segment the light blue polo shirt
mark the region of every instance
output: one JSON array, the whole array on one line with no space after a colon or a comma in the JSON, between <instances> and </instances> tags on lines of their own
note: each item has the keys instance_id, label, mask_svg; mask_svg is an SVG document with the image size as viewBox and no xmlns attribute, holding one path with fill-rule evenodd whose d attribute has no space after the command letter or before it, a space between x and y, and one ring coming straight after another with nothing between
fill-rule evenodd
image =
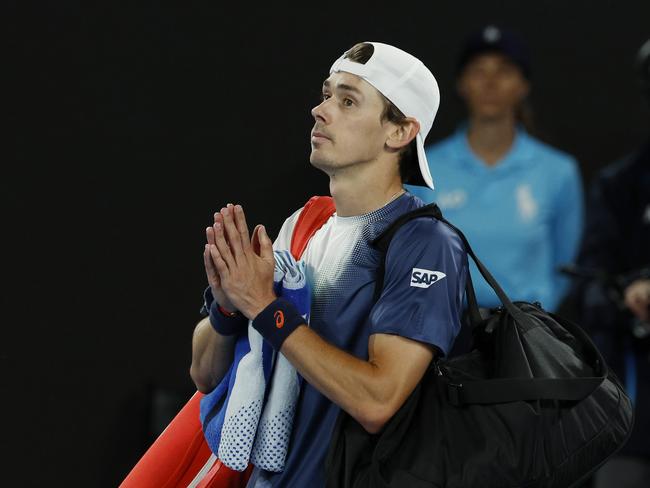
<instances>
[{"instance_id":1,"label":"light blue polo shirt","mask_svg":"<svg viewBox=\"0 0 650 488\"><path fill-rule=\"evenodd\" d=\"M573 262L579 245L583 223L583 191L577 164L574 158L533 138L520 128L509 152L493 166L488 166L473 153L467 140L466 126L462 126L455 134L427 149L427 156L435 187L434 191L421 187L409 186L409 191L426 202L436 201L446 218L464 232L477 255L513 300L539 301L545 309L552 311L557 308L568 287L568 280L557 271L559 266ZM499 300L481 277L472 261L471 272L479 304L486 307L499 306Z\"/></svg>"}]
</instances>

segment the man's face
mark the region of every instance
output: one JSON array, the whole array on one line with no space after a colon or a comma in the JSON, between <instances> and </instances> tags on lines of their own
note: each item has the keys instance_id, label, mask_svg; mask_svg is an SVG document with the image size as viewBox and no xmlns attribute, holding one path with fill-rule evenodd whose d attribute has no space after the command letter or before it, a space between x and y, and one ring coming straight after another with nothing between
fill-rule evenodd
<instances>
[{"instance_id":1,"label":"man's face","mask_svg":"<svg viewBox=\"0 0 650 488\"><path fill-rule=\"evenodd\" d=\"M385 150L385 146L392 124L381 120L385 104L382 96L377 90L364 80L355 75L343 72L332 73L325 81L322 90L322 102L311 110L315 121L311 134L311 150L310 162L316 167L331 175L334 171L375 160Z\"/></svg>"},{"instance_id":2,"label":"man's face","mask_svg":"<svg viewBox=\"0 0 650 488\"><path fill-rule=\"evenodd\" d=\"M496 119L512 115L518 106L527 95L529 90L529 84L518 67L505 56L497 53L485 53L477 56L468 62L459 78L457 87L460 95L466 103L471 116L486 119Z\"/></svg>"}]
</instances>

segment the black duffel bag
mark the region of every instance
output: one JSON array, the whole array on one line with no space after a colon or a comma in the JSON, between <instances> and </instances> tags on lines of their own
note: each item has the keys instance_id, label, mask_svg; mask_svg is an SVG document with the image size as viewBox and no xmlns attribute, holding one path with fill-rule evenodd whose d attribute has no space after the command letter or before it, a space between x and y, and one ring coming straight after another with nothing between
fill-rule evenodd
<instances>
[{"instance_id":1,"label":"black duffel bag","mask_svg":"<svg viewBox=\"0 0 650 488\"><path fill-rule=\"evenodd\" d=\"M607 367L599 351L579 326L543 310L539 304L511 302L495 280L474 254L462 233L443 219L437 206L432 204L403 216L374 242L385 253L392 237L399 227L412 218L432 216L451 226L460 236L482 275L504 304L485 319L480 316L470 278L467 285L468 310L474 341L471 352L454 358L435 361L411 395L379 434L370 435L351 417L342 410L335 426L326 462L327 488L439 487L452 488L555 488L577 486L621 447L632 431L633 407L620 382Z\"/></svg>"}]
</instances>

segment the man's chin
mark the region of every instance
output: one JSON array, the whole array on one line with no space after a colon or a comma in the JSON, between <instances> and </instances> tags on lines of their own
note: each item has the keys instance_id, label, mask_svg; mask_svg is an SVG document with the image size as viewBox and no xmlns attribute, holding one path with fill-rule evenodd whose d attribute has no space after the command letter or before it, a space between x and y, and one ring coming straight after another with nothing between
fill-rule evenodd
<instances>
[{"instance_id":1,"label":"man's chin","mask_svg":"<svg viewBox=\"0 0 650 488\"><path fill-rule=\"evenodd\" d=\"M313 150L310 156L310 164L316 168L327 173L332 169L332 165L331 161L326 160L314 154Z\"/></svg>"}]
</instances>

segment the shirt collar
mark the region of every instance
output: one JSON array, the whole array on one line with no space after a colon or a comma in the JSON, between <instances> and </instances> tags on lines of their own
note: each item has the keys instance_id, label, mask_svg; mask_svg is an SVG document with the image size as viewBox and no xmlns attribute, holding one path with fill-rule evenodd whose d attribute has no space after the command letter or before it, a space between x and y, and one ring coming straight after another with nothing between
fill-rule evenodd
<instances>
[{"instance_id":1,"label":"shirt collar","mask_svg":"<svg viewBox=\"0 0 650 488\"><path fill-rule=\"evenodd\" d=\"M456 157L463 163L479 171L506 171L513 167L516 167L529 160L533 157L532 153L531 138L522 126L518 125L516 131L514 140L512 146L502 159L492 166L486 164L472 151L467 138L467 123L463 122L458 128L453 136L453 150Z\"/></svg>"}]
</instances>

